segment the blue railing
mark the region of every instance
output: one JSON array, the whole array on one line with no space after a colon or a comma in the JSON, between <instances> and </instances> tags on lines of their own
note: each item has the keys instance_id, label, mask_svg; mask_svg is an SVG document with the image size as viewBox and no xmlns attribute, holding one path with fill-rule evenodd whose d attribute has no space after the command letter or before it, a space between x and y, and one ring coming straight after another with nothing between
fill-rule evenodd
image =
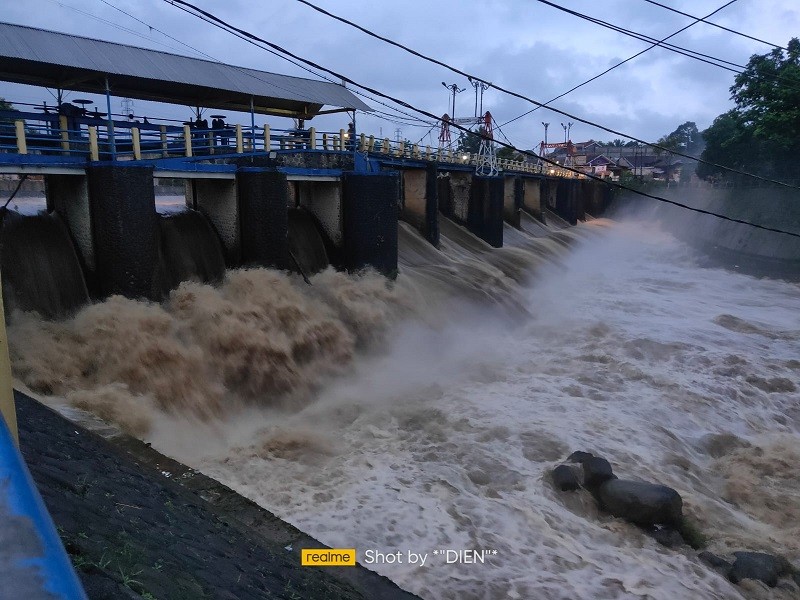
<instances>
[{"instance_id":1,"label":"blue railing","mask_svg":"<svg viewBox=\"0 0 800 600\"><path fill-rule=\"evenodd\" d=\"M30 600L58 598L64 600L85 600L86 596L68 558L54 525L4 421L0 417L0 529L5 529L0 536L6 541L3 550L4 558L8 556L8 563L3 565L3 571L6 576L0 584L2 588L1 596L5 598L23 598Z\"/></svg>"}]
</instances>

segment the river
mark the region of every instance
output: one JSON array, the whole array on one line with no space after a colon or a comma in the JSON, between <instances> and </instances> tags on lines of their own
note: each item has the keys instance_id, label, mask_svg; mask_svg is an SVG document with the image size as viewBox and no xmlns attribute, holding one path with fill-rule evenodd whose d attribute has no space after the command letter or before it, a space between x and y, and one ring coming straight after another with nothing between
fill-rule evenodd
<instances>
[{"instance_id":1,"label":"river","mask_svg":"<svg viewBox=\"0 0 800 600\"><path fill-rule=\"evenodd\" d=\"M49 323L17 314L9 330L15 375L30 388L100 414L152 443L156 449L207 473L332 547L355 547L363 564L367 550L401 554L401 560L366 565L426 599L641 598L790 598L793 591L751 583L736 587L697 559L695 551L666 549L635 527L600 513L589 494L557 492L548 473L576 449L606 456L620 477L660 482L679 490L687 513L718 554L741 549L781 552L797 564L800 557L800 292L799 284L708 267L698 254L652 219L594 220L570 229L544 228L525 217L522 231L506 229L506 249L493 250L457 226L443 222L441 249L434 249L407 225L400 223L400 274L393 285L370 273L359 278L325 271L308 286L292 276L261 270L235 272L219 289L188 283L163 306L116 299L86 309L69 322ZM448 563L446 550L488 550L484 563ZM425 566L408 564L408 551L429 555Z\"/></svg>"}]
</instances>

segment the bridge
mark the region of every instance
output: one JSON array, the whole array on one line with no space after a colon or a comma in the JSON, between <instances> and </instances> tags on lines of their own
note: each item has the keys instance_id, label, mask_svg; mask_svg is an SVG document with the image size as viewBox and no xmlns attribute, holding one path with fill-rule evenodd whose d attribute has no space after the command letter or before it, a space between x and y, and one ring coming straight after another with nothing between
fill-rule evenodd
<instances>
[{"instance_id":1,"label":"bridge","mask_svg":"<svg viewBox=\"0 0 800 600\"><path fill-rule=\"evenodd\" d=\"M342 85L286 76L49 31L0 23L0 80L59 90L57 105L0 110L0 174L44 179L47 212L34 218L0 210L1 262L4 304L56 318L75 313L83 304L115 294L159 301L184 280L219 281L228 267L257 266L296 270L305 276L330 265L351 271L371 267L393 277L398 268L398 219L411 223L431 244L439 245L439 219L451 219L494 247L503 247L504 222L518 227L523 211L544 222L550 210L572 224L602 211L611 198L607 187L569 172L530 162L497 161L497 175L479 175L482 156L441 148L422 147L368 135L301 127L277 128L255 124L256 113L309 121L318 115L372 110ZM4 328L0 328L0 406L9 430L0 427L0 465L13 465L13 477L1 475L15 511L30 518L48 549L47 556L32 557L54 583L46 589L62 597L82 597L45 510L14 448L14 411L7 355L3 356ZM198 118L185 122L112 115L111 92L119 96L194 107ZM156 211L155 181L166 178L184 182L186 212L163 216ZM105 111L85 109L89 101L63 102L62 89L105 95ZM224 123L225 115L215 115L211 127L200 116L200 107L250 116L250 123Z\"/></svg>"}]
</instances>

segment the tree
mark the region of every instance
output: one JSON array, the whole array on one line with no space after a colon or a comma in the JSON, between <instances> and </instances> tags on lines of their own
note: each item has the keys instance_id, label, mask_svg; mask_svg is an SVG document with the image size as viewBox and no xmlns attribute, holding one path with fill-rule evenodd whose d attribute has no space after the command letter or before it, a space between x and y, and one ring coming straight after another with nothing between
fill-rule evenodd
<instances>
[{"instance_id":1,"label":"tree","mask_svg":"<svg viewBox=\"0 0 800 600\"><path fill-rule=\"evenodd\" d=\"M730 90L736 107L717 118L703 134L707 146L701 157L705 160L749 171L764 176L782 178L793 169L800 146L800 40L794 38L789 41L786 51L778 48L764 55L753 55L742 73L738 74ZM703 164L698 167L698 174L705 177L723 175L732 180L723 169Z\"/></svg>"},{"instance_id":2,"label":"tree","mask_svg":"<svg viewBox=\"0 0 800 600\"><path fill-rule=\"evenodd\" d=\"M469 153L473 154L478 153L481 141L481 135L485 130L481 126L478 133L460 131L456 147L459 153Z\"/></svg>"},{"instance_id":3,"label":"tree","mask_svg":"<svg viewBox=\"0 0 800 600\"><path fill-rule=\"evenodd\" d=\"M693 156L699 153L702 148L702 139L695 122L691 121L687 121L677 127L674 131L667 135L661 137L656 143L660 146L665 147L668 151L679 152Z\"/></svg>"}]
</instances>

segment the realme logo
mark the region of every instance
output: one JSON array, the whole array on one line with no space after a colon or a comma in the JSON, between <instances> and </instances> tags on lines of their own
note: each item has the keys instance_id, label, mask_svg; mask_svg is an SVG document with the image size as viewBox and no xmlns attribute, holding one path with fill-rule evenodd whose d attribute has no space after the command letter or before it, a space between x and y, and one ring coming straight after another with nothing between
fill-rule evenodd
<instances>
[{"instance_id":1,"label":"realme logo","mask_svg":"<svg viewBox=\"0 0 800 600\"><path fill-rule=\"evenodd\" d=\"M301 566L356 566L356 549L352 548L348 549L336 548L331 549L301 549Z\"/></svg>"}]
</instances>

